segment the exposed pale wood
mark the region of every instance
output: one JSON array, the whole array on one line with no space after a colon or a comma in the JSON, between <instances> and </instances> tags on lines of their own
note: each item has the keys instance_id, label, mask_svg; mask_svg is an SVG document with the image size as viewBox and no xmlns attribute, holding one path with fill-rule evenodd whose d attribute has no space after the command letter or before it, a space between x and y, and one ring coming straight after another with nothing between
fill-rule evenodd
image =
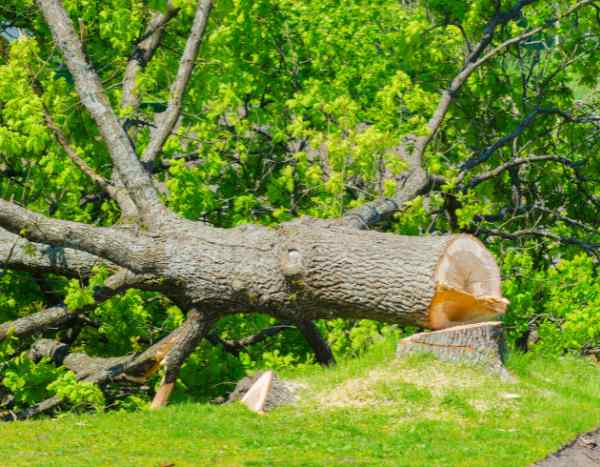
<instances>
[{"instance_id":1,"label":"exposed pale wood","mask_svg":"<svg viewBox=\"0 0 600 467\"><path fill-rule=\"evenodd\" d=\"M267 399L267 397L271 389L273 381L273 371L269 370L264 373L261 376L251 387L241 400L241 402L253 411L260 414L264 413L265 406Z\"/></svg>"},{"instance_id":2,"label":"exposed pale wood","mask_svg":"<svg viewBox=\"0 0 600 467\"><path fill-rule=\"evenodd\" d=\"M247 405L252 401L258 401L256 396L260 395L260 390L268 389L264 398L264 402L259 407L260 411L266 412L278 406L295 403L298 399L298 392L303 386L301 384L280 379L271 369L265 372L258 372L252 376L248 376L239 381L234 389L230 394L227 400L228 403L237 401L241 401ZM254 395L248 395L253 388L256 391ZM270 381L268 387L262 383Z\"/></svg>"},{"instance_id":3,"label":"exposed pale wood","mask_svg":"<svg viewBox=\"0 0 600 467\"><path fill-rule=\"evenodd\" d=\"M169 348L163 349L164 355L160 360L160 365L164 367L165 373L161 381L159 389L155 395L151 405L151 409L157 409L167 404L171 393L173 390L181 367L187 358L194 350L208 332L211 326L214 321L214 317L209 314L204 314L194 309L188 311L188 315L186 321L181 327L181 332L178 334Z\"/></svg>"},{"instance_id":4,"label":"exposed pale wood","mask_svg":"<svg viewBox=\"0 0 600 467\"><path fill-rule=\"evenodd\" d=\"M150 406L151 410L155 410L166 405L175 386L175 382L163 382L156 393Z\"/></svg>"},{"instance_id":5,"label":"exposed pale wood","mask_svg":"<svg viewBox=\"0 0 600 467\"><path fill-rule=\"evenodd\" d=\"M427 327L434 329L443 329L454 325L491 320L504 313L509 301L502 297L500 271L493 256L477 238L467 235L457 235L449 242L434 274L434 280L436 288L429 310L429 323Z\"/></svg>"}]
</instances>

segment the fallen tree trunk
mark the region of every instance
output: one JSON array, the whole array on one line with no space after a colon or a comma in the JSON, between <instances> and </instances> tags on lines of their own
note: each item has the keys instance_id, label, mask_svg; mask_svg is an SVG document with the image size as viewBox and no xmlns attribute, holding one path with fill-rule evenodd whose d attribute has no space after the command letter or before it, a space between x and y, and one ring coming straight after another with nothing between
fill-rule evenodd
<instances>
[{"instance_id":1,"label":"fallen tree trunk","mask_svg":"<svg viewBox=\"0 0 600 467\"><path fill-rule=\"evenodd\" d=\"M474 236L456 235L415 237L349 229L329 222L312 219L303 219L272 229L254 226L223 230L200 226L196 223L173 225L162 249L168 256L162 261L167 267L161 272L179 288L194 307L223 313L266 312L285 321L298 322L302 320L341 318L368 319L440 329L460 324L490 320L503 313L508 302L501 295L499 270L491 253Z\"/></svg>"}]
</instances>

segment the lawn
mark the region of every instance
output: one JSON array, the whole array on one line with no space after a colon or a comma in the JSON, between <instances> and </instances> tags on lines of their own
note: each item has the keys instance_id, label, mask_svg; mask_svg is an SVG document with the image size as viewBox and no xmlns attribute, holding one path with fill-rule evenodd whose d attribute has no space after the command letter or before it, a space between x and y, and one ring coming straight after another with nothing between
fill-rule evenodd
<instances>
[{"instance_id":1,"label":"lawn","mask_svg":"<svg viewBox=\"0 0 600 467\"><path fill-rule=\"evenodd\" d=\"M427 354L396 361L392 342L382 341L363 357L345 361L329 371L314 367L284 372L284 376L303 384L300 402L293 406L281 407L263 416L255 415L240 405L177 404L157 412L146 411L64 416L57 418L0 425L0 465L5 466L214 466L269 466L381 465L408 466L524 466L541 458L575 436L600 424L600 369L589 361L572 357L556 359L518 355L511 356L507 364L518 382L504 382L473 367L442 363Z\"/></svg>"}]
</instances>

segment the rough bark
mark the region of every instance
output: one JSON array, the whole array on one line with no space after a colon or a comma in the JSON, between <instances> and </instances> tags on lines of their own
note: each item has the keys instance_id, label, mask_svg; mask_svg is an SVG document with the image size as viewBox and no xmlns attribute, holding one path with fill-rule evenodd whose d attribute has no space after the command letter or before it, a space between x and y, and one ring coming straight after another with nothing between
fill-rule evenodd
<instances>
[{"instance_id":1,"label":"rough bark","mask_svg":"<svg viewBox=\"0 0 600 467\"><path fill-rule=\"evenodd\" d=\"M77 317L77 312L72 312L65 306L58 306L49 308L37 313L0 325L0 342L9 335L17 337L26 337L37 332L42 332L61 327L73 321Z\"/></svg>"},{"instance_id":2,"label":"rough bark","mask_svg":"<svg viewBox=\"0 0 600 467\"><path fill-rule=\"evenodd\" d=\"M0 268L39 273L45 273L50 272L71 277L89 277L94 266L102 264L116 271L117 266L109 261L83 251L62 246L56 246L40 243L31 242L15 234L0 228Z\"/></svg>"},{"instance_id":3,"label":"rough bark","mask_svg":"<svg viewBox=\"0 0 600 467\"><path fill-rule=\"evenodd\" d=\"M105 93L99 78L95 71L88 63L73 25L60 0L38 0L37 3L52 33L55 42L61 50L66 64L74 79L76 88L82 103L96 122L109 151L113 162L121 179L139 210L145 223L150 225L161 215L166 215L167 211L162 204L149 176L138 161L136 154L127 134L121 125Z\"/></svg>"},{"instance_id":4,"label":"rough bark","mask_svg":"<svg viewBox=\"0 0 600 467\"><path fill-rule=\"evenodd\" d=\"M48 339L41 339L35 342L29 354L30 358L36 360L43 357L51 358L55 363L63 365L70 370L76 373L78 380L100 385L122 378L131 381L141 383L145 381L159 370L161 364L167 355L172 354L172 361L177 362L182 350L190 352L198 341L199 337L197 315L193 315L184 324L140 354L129 355L109 358L91 357L83 353L69 353L68 345L60 342ZM0 417L2 421L22 420L53 410L63 404L64 400L57 396L53 396L16 414L10 414ZM164 388L159 398L166 403L171 391L166 392ZM209 322L200 320L205 325L200 327L205 334L209 328Z\"/></svg>"},{"instance_id":5,"label":"rough bark","mask_svg":"<svg viewBox=\"0 0 600 467\"><path fill-rule=\"evenodd\" d=\"M225 230L205 228L196 224L180 225L167 237L164 249L169 258L161 272L182 294L191 306L223 313L264 312L284 320L296 321L339 317L376 320L429 327L444 327L456 323L439 319L431 321L430 306L437 291L436 272L448 246L460 239L466 239L473 245L479 243L468 236L409 237L348 229L317 220L303 219L273 229L251 226ZM501 305L498 309L477 308L478 316L462 315L458 322L480 321L503 312ZM492 258L493 267L488 272L499 285L499 275ZM477 296L483 295L477 290L465 290ZM502 301L498 290L492 294Z\"/></svg>"},{"instance_id":6,"label":"rough bark","mask_svg":"<svg viewBox=\"0 0 600 467\"><path fill-rule=\"evenodd\" d=\"M400 341L397 347L397 356L401 357L416 352L427 352L432 353L440 359L445 361L475 363L483 366L488 370L499 374L504 377L510 377L503 365L503 360L505 352L505 341L501 322L487 322L454 327L438 331L418 333Z\"/></svg>"},{"instance_id":7,"label":"rough bark","mask_svg":"<svg viewBox=\"0 0 600 467\"><path fill-rule=\"evenodd\" d=\"M111 106L97 74L87 61L77 33L60 0L36 0L72 76L82 104L94 119L112 158L114 172L111 184L123 195L122 214L137 224L131 228L103 228L48 218L0 199L0 267L85 277L98 262L145 277L142 286L162 292L184 309L191 310L185 325L139 355L123 357L123 361L92 361L85 355L64 357L74 368L80 363L96 369L83 378L98 384L122 374L145 378L164 364L166 374L154 404L158 406L166 403L182 362L208 330L211 322L228 313L262 312L296 324L314 348L320 363L332 362L332 355L309 320L324 318L372 319L394 323L417 325L437 329L490 319L503 312L507 304L500 294L500 275L491 254L471 236L407 237L361 230L397 212L409 201L443 182L425 171L424 152L438 132L455 97L473 72L503 51L555 24L558 17L491 48L496 30L521 17L523 8L537 0L520 0L505 11L499 7L440 98L423 135L405 135L397 148L398 158L405 160L409 169L397 179L398 191L391 198L382 198L351 211L336 221L302 219L273 228L246 226L226 230L180 219L163 205L147 168L138 158L133 144ZM183 99L206 26L211 4L210 0L198 0L193 25L171 90L167 112L156 117L157 128L141 160L149 164L156 158L180 117ZM164 27L175 12L170 5L165 14L154 15L125 72L123 103L136 108L135 76L156 50ZM51 309L25 320L10 324L25 336L45 327L64 324L69 318L68 309ZM95 176L71 151L57 126L53 131L73 161L100 184L110 189L108 182ZM583 0L566 9L561 18L572 13L593 0ZM478 183L511 167L507 166L480 176ZM48 400L34 410L51 408L56 401ZM482 161L471 158L464 170ZM195 310L211 311L204 316Z\"/></svg>"}]
</instances>

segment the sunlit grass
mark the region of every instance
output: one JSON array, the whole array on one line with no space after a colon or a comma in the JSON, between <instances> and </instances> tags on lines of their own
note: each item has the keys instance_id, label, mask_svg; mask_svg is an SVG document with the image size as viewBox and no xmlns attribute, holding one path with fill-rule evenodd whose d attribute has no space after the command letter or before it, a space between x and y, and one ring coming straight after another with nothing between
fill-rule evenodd
<instances>
[{"instance_id":1,"label":"sunlit grass","mask_svg":"<svg viewBox=\"0 0 600 467\"><path fill-rule=\"evenodd\" d=\"M261 465L301 466L349 465L438 466L524 466L544 456L577 434L600 424L600 369L585 360L574 358L553 359L516 355L509 359L508 366L518 379L516 383L505 382L476 368L442 363L428 356L416 356L403 360L395 360L393 343L383 341L362 357L342 362L334 369L308 368L287 371L285 376L305 384L301 402L295 406L281 407L264 416L257 416L240 405L215 406L204 404L178 404L157 412L117 413L78 416L70 415L54 420L41 420L0 425L0 466L68 466L91 465L135 466Z\"/></svg>"}]
</instances>

